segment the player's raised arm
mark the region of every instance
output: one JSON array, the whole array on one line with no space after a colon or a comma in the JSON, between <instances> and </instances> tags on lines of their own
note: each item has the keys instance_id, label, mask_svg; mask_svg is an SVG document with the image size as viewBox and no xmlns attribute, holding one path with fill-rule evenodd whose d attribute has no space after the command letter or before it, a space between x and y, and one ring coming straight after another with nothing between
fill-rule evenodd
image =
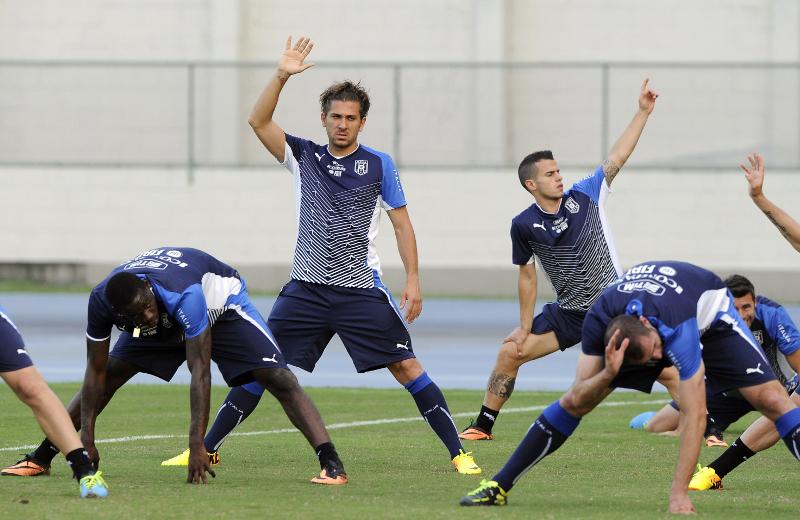
<instances>
[{"instance_id":1,"label":"player's raised arm","mask_svg":"<svg viewBox=\"0 0 800 520\"><path fill-rule=\"evenodd\" d=\"M186 339L186 353L187 365L191 373L190 397L191 417L189 436L190 453L189 458L187 483L207 483L206 472L215 478L215 472L210 468L210 464L204 443L204 438L209 418L211 377L210 372L211 346L211 327L207 326L199 335Z\"/></svg>"},{"instance_id":2,"label":"player's raised arm","mask_svg":"<svg viewBox=\"0 0 800 520\"><path fill-rule=\"evenodd\" d=\"M81 441L89 456L90 461L94 464L95 468L99 465L99 454L95 445L95 423L101 407L100 401L105 392L106 382L106 367L111 339L95 340L87 338L87 364L81 394Z\"/></svg>"},{"instance_id":3,"label":"player's raised arm","mask_svg":"<svg viewBox=\"0 0 800 520\"><path fill-rule=\"evenodd\" d=\"M754 153L748 157L749 166L742 164L741 167L750 186L749 191L750 196L756 205L778 229L790 244L800 253L800 225L791 216L768 199L763 193L764 173L764 159L760 154Z\"/></svg>"},{"instance_id":4,"label":"player's raised arm","mask_svg":"<svg viewBox=\"0 0 800 520\"><path fill-rule=\"evenodd\" d=\"M293 47L291 36L289 36L282 54L276 71L260 95L250 114L248 121L261 142L278 161L283 162L285 158L285 145L286 141L284 132L272 119L281 90L290 76L300 73L313 66L313 63L306 63L305 60L314 46L313 42L308 38L301 36Z\"/></svg>"},{"instance_id":5,"label":"player's raised arm","mask_svg":"<svg viewBox=\"0 0 800 520\"><path fill-rule=\"evenodd\" d=\"M406 310L405 319L410 324L419 316L422 310L422 296L418 268L418 255L415 234L406 206L403 206L387 211L394 228L399 253L406 272L406 282L400 300L400 308Z\"/></svg>"},{"instance_id":6,"label":"player's raised arm","mask_svg":"<svg viewBox=\"0 0 800 520\"><path fill-rule=\"evenodd\" d=\"M629 124L610 150L607 158L603 163L603 169L607 184L611 184L619 171L627 161L637 144L646 123L655 106L658 93L649 88L649 78L645 78L639 95L637 112Z\"/></svg>"}]
</instances>

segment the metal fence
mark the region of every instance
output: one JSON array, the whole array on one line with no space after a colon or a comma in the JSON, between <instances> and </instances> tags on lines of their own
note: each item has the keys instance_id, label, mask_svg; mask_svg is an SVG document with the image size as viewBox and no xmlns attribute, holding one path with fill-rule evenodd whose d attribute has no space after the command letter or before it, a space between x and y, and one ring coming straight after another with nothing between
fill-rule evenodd
<instances>
[{"instance_id":1,"label":"metal fence","mask_svg":"<svg viewBox=\"0 0 800 520\"><path fill-rule=\"evenodd\" d=\"M639 87L644 76L651 76L653 85L662 95L633 161L641 168L730 169L755 149L765 154L771 168L800 169L800 64L616 63L322 63L299 76L291 78L282 94L275 118L287 132L325 142L316 96L332 81L348 78L361 81L371 93L372 105L362 142L391 153L400 167L479 168L514 167L525 154L537 149L552 149L564 167L591 167L599 162L635 112ZM0 166L135 167L177 167L191 174L196 168L258 167L274 163L247 126L248 111L275 68L273 63L226 62L0 62Z\"/></svg>"}]
</instances>

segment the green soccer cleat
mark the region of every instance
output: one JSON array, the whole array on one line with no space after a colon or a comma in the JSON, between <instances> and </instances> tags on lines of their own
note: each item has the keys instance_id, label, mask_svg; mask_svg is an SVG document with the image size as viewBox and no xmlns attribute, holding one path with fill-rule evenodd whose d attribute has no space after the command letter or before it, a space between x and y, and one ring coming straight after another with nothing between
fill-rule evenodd
<instances>
[{"instance_id":1,"label":"green soccer cleat","mask_svg":"<svg viewBox=\"0 0 800 520\"><path fill-rule=\"evenodd\" d=\"M108 485L102 477L102 472L98 471L98 472L85 476L80 479L80 492L81 498L104 498L108 496Z\"/></svg>"},{"instance_id":2,"label":"green soccer cleat","mask_svg":"<svg viewBox=\"0 0 800 520\"><path fill-rule=\"evenodd\" d=\"M697 472L693 475L688 487L689 490L696 491L714 490L723 489L722 481L713 468L709 467L701 467L699 463L697 466Z\"/></svg>"},{"instance_id":3,"label":"green soccer cleat","mask_svg":"<svg viewBox=\"0 0 800 520\"><path fill-rule=\"evenodd\" d=\"M502 489L496 481L488 481L484 479L481 482L479 487L467 495L461 498L460 505L465 506L501 506L507 504L507 492Z\"/></svg>"},{"instance_id":4,"label":"green soccer cleat","mask_svg":"<svg viewBox=\"0 0 800 520\"><path fill-rule=\"evenodd\" d=\"M191 450L187 449L180 454L176 456L161 462L161 466L188 466L188 463L190 451ZM209 458L209 462L211 466L217 466L220 462L220 458L218 452L214 452L210 453L206 452Z\"/></svg>"}]
</instances>

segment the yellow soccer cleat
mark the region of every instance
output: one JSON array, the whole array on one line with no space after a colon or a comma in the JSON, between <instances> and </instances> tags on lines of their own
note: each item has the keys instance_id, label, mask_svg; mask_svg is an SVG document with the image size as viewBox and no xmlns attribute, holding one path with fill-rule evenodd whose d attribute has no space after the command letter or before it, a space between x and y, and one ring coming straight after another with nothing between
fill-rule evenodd
<instances>
[{"instance_id":1,"label":"yellow soccer cleat","mask_svg":"<svg viewBox=\"0 0 800 520\"><path fill-rule=\"evenodd\" d=\"M460 450L459 454L452 459L452 463L456 471L461 474L473 475L480 474L482 470L475 462L471 452L464 452Z\"/></svg>"},{"instance_id":2,"label":"yellow soccer cleat","mask_svg":"<svg viewBox=\"0 0 800 520\"><path fill-rule=\"evenodd\" d=\"M701 467L698 463L697 468L697 472L693 475L688 487L689 490L695 491L699 491L723 489L722 481L713 468L709 467Z\"/></svg>"},{"instance_id":3,"label":"yellow soccer cleat","mask_svg":"<svg viewBox=\"0 0 800 520\"><path fill-rule=\"evenodd\" d=\"M507 504L507 492L502 489L496 481L490 481L482 480L479 487L467 495L461 498L460 505L465 506L501 506Z\"/></svg>"},{"instance_id":4,"label":"yellow soccer cleat","mask_svg":"<svg viewBox=\"0 0 800 520\"><path fill-rule=\"evenodd\" d=\"M188 463L190 451L191 450L187 449L180 454L176 456L161 462L161 466L188 466ZM207 452L211 466L217 466L220 462L220 458L218 452L214 451L216 452L210 453Z\"/></svg>"}]
</instances>

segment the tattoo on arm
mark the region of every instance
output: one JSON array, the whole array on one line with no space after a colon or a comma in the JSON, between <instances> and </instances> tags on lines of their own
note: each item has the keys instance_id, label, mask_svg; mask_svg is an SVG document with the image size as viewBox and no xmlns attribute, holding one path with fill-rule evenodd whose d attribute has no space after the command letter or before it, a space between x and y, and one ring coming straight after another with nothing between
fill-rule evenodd
<instances>
[{"instance_id":1,"label":"tattoo on arm","mask_svg":"<svg viewBox=\"0 0 800 520\"><path fill-rule=\"evenodd\" d=\"M508 398L513 393L516 378L505 374L499 373L493 371L490 376L487 388L488 392L502 398Z\"/></svg>"},{"instance_id":2,"label":"tattoo on arm","mask_svg":"<svg viewBox=\"0 0 800 520\"><path fill-rule=\"evenodd\" d=\"M602 164L603 171L606 179L609 184L611 183L619 172L620 168L615 162L609 159L605 159Z\"/></svg>"},{"instance_id":3,"label":"tattoo on arm","mask_svg":"<svg viewBox=\"0 0 800 520\"><path fill-rule=\"evenodd\" d=\"M764 213L767 217L786 239L792 240L791 234L787 228L778 222L770 210L765 210Z\"/></svg>"}]
</instances>

